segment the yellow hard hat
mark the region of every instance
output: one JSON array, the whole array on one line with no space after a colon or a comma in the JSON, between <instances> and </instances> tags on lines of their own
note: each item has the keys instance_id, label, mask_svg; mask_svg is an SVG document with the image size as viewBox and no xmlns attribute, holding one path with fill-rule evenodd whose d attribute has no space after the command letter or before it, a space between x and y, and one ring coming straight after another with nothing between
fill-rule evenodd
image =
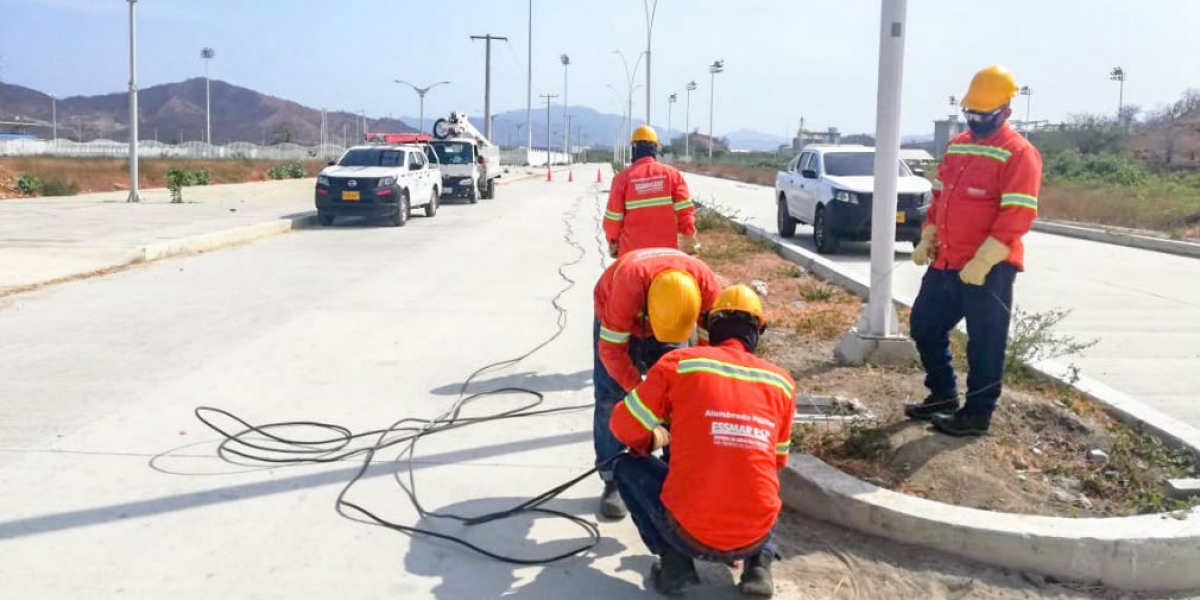
<instances>
[{"instance_id":1,"label":"yellow hard hat","mask_svg":"<svg viewBox=\"0 0 1200 600\"><path fill-rule=\"evenodd\" d=\"M979 112L991 112L998 109L1010 101L1017 94L1019 89L1011 72L1007 69L999 65L993 65L978 71L973 78L968 91L962 100L961 105L968 110Z\"/></svg>"},{"instance_id":2,"label":"yellow hard hat","mask_svg":"<svg viewBox=\"0 0 1200 600\"><path fill-rule=\"evenodd\" d=\"M756 292L748 286L743 284L737 284L725 288L719 295L710 312L710 316L714 316L722 312L744 312L756 318L761 326L766 326L765 314L760 300Z\"/></svg>"},{"instance_id":3,"label":"yellow hard hat","mask_svg":"<svg viewBox=\"0 0 1200 600\"><path fill-rule=\"evenodd\" d=\"M658 137L654 129L646 124L636 129L633 134L631 143L642 142L649 142L658 145L659 143Z\"/></svg>"},{"instance_id":4,"label":"yellow hard hat","mask_svg":"<svg viewBox=\"0 0 1200 600\"><path fill-rule=\"evenodd\" d=\"M650 285L647 298L647 308L651 329L655 338L663 343L680 343L689 339L698 319L701 308L701 294L697 283L693 276L685 272L671 269L661 272L654 277Z\"/></svg>"}]
</instances>

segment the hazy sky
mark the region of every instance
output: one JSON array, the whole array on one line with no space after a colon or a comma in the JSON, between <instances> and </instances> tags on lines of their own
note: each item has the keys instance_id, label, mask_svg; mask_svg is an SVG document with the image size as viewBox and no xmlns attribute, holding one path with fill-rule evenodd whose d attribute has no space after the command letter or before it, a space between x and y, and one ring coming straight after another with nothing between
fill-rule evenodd
<instances>
[{"instance_id":1,"label":"hazy sky","mask_svg":"<svg viewBox=\"0 0 1200 600\"><path fill-rule=\"evenodd\" d=\"M418 114L417 94L391 81L398 77L422 85L445 79L454 83L431 91L426 100L426 117L455 109L483 113L484 43L468 37L490 33L510 38L493 44L493 112L526 107L527 0L140 0L139 5L139 86L177 81L202 74L201 47L215 47L211 76L315 107L367 111L371 116ZM1004 63L1032 90L1032 118L1058 120L1073 112L1116 112L1119 88L1107 75L1118 64L1128 72L1124 101L1149 108L1175 99L1186 87L1200 87L1200 0L909 0L902 126L906 134L931 132L931 120L948 114L948 96L962 94L975 70L992 63ZM709 108L709 62L723 57L727 70L715 82L715 128L718 134L745 128L781 135L793 131L802 115L810 128L838 127L845 132L874 131L880 0L660 0L653 42L653 123L666 125L668 94L680 93L671 124L683 128L685 84L694 78L700 88L692 94L691 125L706 131ZM127 86L127 3L122 0L0 0L0 79L64 96L123 91ZM615 49L622 49L631 62L646 45L643 3L637 0L533 0L533 95L563 93L562 53L570 54L570 101L619 115L623 101L606 84L625 92L627 78ZM645 90L634 94L634 115L644 115ZM1015 111L1023 118L1025 101L1019 98ZM644 83L644 62L635 79Z\"/></svg>"}]
</instances>

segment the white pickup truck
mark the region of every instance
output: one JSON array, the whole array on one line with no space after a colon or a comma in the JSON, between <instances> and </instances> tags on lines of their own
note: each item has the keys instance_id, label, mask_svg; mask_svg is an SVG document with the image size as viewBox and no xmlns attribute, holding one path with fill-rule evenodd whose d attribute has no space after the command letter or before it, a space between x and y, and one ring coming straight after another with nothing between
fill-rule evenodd
<instances>
[{"instance_id":1,"label":"white pickup truck","mask_svg":"<svg viewBox=\"0 0 1200 600\"><path fill-rule=\"evenodd\" d=\"M820 254L837 253L841 241L869 241L871 236L871 207L874 179L874 148L855 145L809 145L787 164L786 170L777 172L775 188L778 233L784 237L794 237L797 223L813 226L814 245ZM919 242L920 234L932 197L932 184L900 161L896 223L896 239Z\"/></svg>"},{"instance_id":2,"label":"white pickup truck","mask_svg":"<svg viewBox=\"0 0 1200 600\"><path fill-rule=\"evenodd\" d=\"M433 217L438 210L442 178L436 154L426 143L428 136L408 134L367 134L378 137L377 143L349 148L337 161L333 161L318 176L314 192L319 224L330 227L338 216L386 217L393 226L405 226L415 208L423 208L426 217Z\"/></svg>"}]
</instances>

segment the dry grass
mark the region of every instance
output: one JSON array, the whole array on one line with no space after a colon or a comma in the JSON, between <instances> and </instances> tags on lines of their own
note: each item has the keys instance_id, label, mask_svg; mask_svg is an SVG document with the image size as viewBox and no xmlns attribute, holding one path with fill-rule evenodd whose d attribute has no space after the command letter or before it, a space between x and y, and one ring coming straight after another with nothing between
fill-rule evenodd
<instances>
[{"instance_id":1,"label":"dry grass","mask_svg":"<svg viewBox=\"0 0 1200 600\"><path fill-rule=\"evenodd\" d=\"M14 157L0 159L0 198L19 196L13 190L17 176L27 173L44 181L60 181L75 182L81 193L110 191L128 189L128 161L121 159L81 159L50 157ZM211 172L211 184L236 183L268 180L267 172L271 168L291 161L207 160L148 159L139 161L139 186L147 188L160 188L166 186L166 174L169 169L177 167L193 170L205 169ZM309 176L315 176L326 164L321 161L303 161Z\"/></svg>"}]
</instances>

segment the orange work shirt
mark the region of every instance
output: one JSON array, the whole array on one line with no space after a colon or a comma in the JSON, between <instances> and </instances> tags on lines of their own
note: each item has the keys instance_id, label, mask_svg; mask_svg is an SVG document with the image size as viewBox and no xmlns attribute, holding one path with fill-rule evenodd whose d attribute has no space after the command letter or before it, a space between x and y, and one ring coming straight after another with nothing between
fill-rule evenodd
<instances>
[{"instance_id":1,"label":"orange work shirt","mask_svg":"<svg viewBox=\"0 0 1200 600\"><path fill-rule=\"evenodd\" d=\"M641 382L641 374L629 357L628 344L631 337L648 338L653 337L646 316L648 291L655 276L667 270L678 270L690 274L696 281L701 293L701 312L698 319L698 337L701 343L707 343L707 333L703 327L706 312L710 310L720 293L720 284L712 270L702 261L677 250L666 248L647 248L627 252L605 270L594 289L594 303L596 315L600 322L599 352L603 365L613 379L627 391Z\"/></svg>"},{"instance_id":2,"label":"orange work shirt","mask_svg":"<svg viewBox=\"0 0 1200 600\"><path fill-rule=\"evenodd\" d=\"M969 130L953 138L947 147L933 187L933 198L925 223L937 226L937 250L931 267L946 270L961 270L988 237L993 237L1010 248L1008 261L1023 271L1024 250L1022 238L1030 229L1037 214L1037 201L1042 178L1043 163L1040 153L1028 140L1005 123L995 134L983 140L975 140Z\"/></svg>"},{"instance_id":3,"label":"orange work shirt","mask_svg":"<svg viewBox=\"0 0 1200 600\"><path fill-rule=\"evenodd\" d=\"M739 340L729 339L717 346L684 348L668 353L651 369L645 381L628 394L614 410L609 424L615 436L634 452L644 453L652 443L652 430L661 423L670 423L670 464L661 497L665 507L685 531L701 543L721 551L744 548L766 537L781 510L778 470L787 464L795 405L795 382L785 370L749 352Z\"/></svg>"},{"instance_id":4,"label":"orange work shirt","mask_svg":"<svg viewBox=\"0 0 1200 600\"><path fill-rule=\"evenodd\" d=\"M611 243L616 243L620 254L643 248L654 247L679 248L677 235L695 235L695 208L682 174L675 168L658 162L654 157L642 157L614 177L603 223L606 239Z\"/></svg>"}]
</instances>

